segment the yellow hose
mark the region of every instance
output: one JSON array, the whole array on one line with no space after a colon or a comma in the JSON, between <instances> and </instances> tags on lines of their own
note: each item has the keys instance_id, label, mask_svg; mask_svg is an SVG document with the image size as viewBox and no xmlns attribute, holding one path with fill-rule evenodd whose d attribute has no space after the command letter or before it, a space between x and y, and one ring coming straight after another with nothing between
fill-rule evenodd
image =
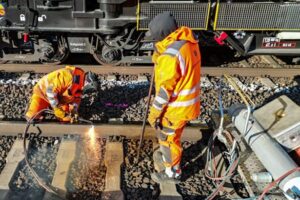
<instances>
[{"instance_id":1,"label":"yellow hose","mask_svg":"<svg viewBox=\"0 0 300 200\"><path fill-rule=\"evenodd\" d=\"M254 103L247 94L243 93L245 92L241 90L241 89L236 83L230 75L226 75L226 73L224 76L229 83L236 91L242 99L243 101L246 105L247 106L249 106L249 101L251 104L253 108L255 105Z\"/></svg>"}]
</instances>

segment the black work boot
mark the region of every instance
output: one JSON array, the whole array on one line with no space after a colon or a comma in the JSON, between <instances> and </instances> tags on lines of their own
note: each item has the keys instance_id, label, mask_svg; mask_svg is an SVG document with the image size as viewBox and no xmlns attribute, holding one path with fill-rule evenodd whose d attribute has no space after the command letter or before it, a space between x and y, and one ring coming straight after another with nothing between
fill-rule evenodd
<instances>
[{"instance_id":1,"label":"black work boot","mask_svg":"<svg viewBox=\"0 0 300 200\"><path fill-rule=\"evenodd\" d=\"M165 171L165 168L163 159L163 155L161 151L159 150L161 149L158 149L154 151L153 155L153 159L155 168L158 172Z\"/></svg>"}]
</instances>

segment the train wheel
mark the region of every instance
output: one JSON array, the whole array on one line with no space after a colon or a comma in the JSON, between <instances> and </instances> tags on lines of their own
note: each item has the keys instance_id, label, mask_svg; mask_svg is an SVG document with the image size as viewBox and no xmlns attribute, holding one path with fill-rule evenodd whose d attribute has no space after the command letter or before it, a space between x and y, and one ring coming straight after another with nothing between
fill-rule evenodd
<instances>
[{"instance_id":1,"label":"train wheel","mask_svg":"<svg viewBox=\"0 0 300 200\"><path fill-rule=\"evenodd\" d=\"M55 49L54 53L47 57L47 59L44 59L40 61L44 64L53 64L57 65L63 63L68 58L69 54L69 52L66 40L64 37L59 37L56 45L54 45L55 47Z\"/></svg>"},{"instance_id":2,"label":"train wheel","mask_svg":"<svg viewBox=\"0 0 300 200\"><path fill-rule=\"evenodd\" d=\"M98 63L102 65L108 65L115 66L119 65L122 57L122 54L120 50L115 48L112 48L104 46L99 50L95 50L93 54L93 56Z\"/></svg>"}]
</instances>

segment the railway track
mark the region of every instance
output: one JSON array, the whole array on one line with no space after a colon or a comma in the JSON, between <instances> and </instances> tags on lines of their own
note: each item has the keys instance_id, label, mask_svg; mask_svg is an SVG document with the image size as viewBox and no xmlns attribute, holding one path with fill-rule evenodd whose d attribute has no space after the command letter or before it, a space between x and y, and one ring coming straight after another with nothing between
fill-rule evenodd
<instances>
[{"instance_id":1,"label":"railway track","mask_svg":"<svg viewBox=\"0 0 300 200\"><path fill-rule=\"evenodd\" d=\"M39 155L42 151L36 153L32 153L31 160L35 160L35 156L45 156L42 162L46 162L50 165L55 165L54 170L51 174L46 177L53 177L44 181L52 184L60 194L67 195L68 199L76 198L76 190L69 185L74 184L74 178L71 174L74 176L74 166L80 161L78 155L84 154L87 163L84 163L88 169L97 169L105 167L105 179L101 180L106 187L98 188L94 188L93 194L88 195L100 198L98 195L101 193L101 199L140 199L138 198L127 198L132 193L126 182L129 176L126 170L133 174L132 177L138 179L142 178L145 179L142 184L136 184L136 190L144 190L149 194L149 190L154 190L155 184L150 180L150 176L145 177L141 173L141 169L150 171L153 167L150 160L152 155L148 151L152 152L153 144L147 146L147 140L154 141L155 134L152 129L147 128L146 133L146 143L141 154L144 160L142 160L138 163L134 163L136 154L136 146L130 147L137 142L133 140L139 137L140 127L124 125L96 125L94 134L88 133L90 125L58 125L54 123L50 124L45 124L37 124L29 130L30 138L41 137L53 138L51 147L57 150L53 152L49 151ZM25 172L23 148L23 141L18 137L14 137L15 139L6 158L6 164L0 174L0 199L19 199L25 195L29 199L41 199L58 198L38 187L32 187L36 189L21 188L20 174L25 174L30 177L30 173ZM20 135L24 129L25 123L0 123L1 130L0 135L11 136L15 136ZM188 141L199 141L202 136L199 128L187 128L183 140ZM161 197L174 196L175 184L172 189L166 185L161 187ZM45 153L54 154L55 164L46 159ZM83 170L79 172L75 172L82 176L86 175L87 171ZM96 143L98 140L106 141L100 145ZM157 190L153 196L159 197L159 193ZM127 191L127 197L123 195L123 190ZM102 154L97 148L101 149L106 152ZM34 149L31 141L28 146ZM133 171L129 168L136 165ZM141 163L146 166L140 168ZM129 180L132 182L139 182L135 180ZM28 191L33 193L28 196ZM181 196L177 192L177 198ZM19 181L19 185L14 185ZM149 196L145 199L151 199ZM92 191L84 191L87 193ZM87 152L81 152L87 150Z\"/></svg>"},{"instance_id":2,"label":"railway track","mask_svg":"<svg viewBox=\"0 0 300 200\"><path fill-rule=\"evenodd\" d=\"M300 74L300 65L293 65L293 67L286 68L285 65L281 65L281 67L278 67L278 63L275 68L273 63L268 64L264 63L260 64L254 68L248 66L248 64L241 64L245 67L215 67L203 66L201 69L201 74L211 76L221 76L225 74L233 75L248 76L260 76L283 77L292 77L296 76ZM123 67L118 67L106 65L99 66L95 65L77 65L83 68L87 71L91 71L98 74L114 74L112 73L122 74L135 75L147 73L150 74L154 71L152 66L145 66ZM11 72L25 72L44 73L48 73L54 70L64 67L66 65L52 65L30 64L0 64L0 71Z\"/></svg>"},{"instance_id":3,"label":"railway track","mask_svg":"<svg viewBox=\"0 0 300 200\"><path fill-rule=\"evenodd\" d=\"M34 150L30 159L35 163L37 168L43 166L48 170L41 170L46 182L51 183L68 199L205 199L214 189L212 183L206 179L203 172L204 166L204 153L207 137L208 123L203 128L190 126L185 129L183 146L186 152L183 157L187 173L183 181L178 185L158 185L151 181L150 174L156 166L152 161L153 149L157 147L155 139L155 132L150 127L146 127L146 139L142 154L142 160L137 165L135 162L137 143L141 127L130 122L141 122L142 117L135 119L126 114L121 116L129 118L124 121L117 118L121 112L142 115L144 102L143 98L149 87L148 79L153 70L152 66L119 67L86 65L79 65L86 70L92 71L98 74L102 85L99 92L103 97L84 98L82 114L95 122L95 132L92 139L88 133L90 126L84 125L71 125L52 123L40 123L28 131L31 133L29 147ZM0 156L6 163L0 174L0 199L20 199L29 193L28 199L51 199L55 197L38 186L24 164L20 137L26 124L20 120L25 108L26 100L14 102L19 98L29 98L31 88L41 75L38 73L46 73L65 66L15 64L0 65L0 71L4 71L4 79L0 81L1 98L0 110L4 116L0 118L4 119L0 124L0 138L8 138L7 147ZM215 87L220 84L220 76L227 74L234 76L237 83L255 102L258 106L281 94L287 93L293 95L295 99L299 101L300 87L296 80L300 73L298 66L288 69L277 63L276 68L271 68L275 63L262 64L265 68L249 68L247 63L242 67L202 67L201 87L203 92L201 97L202 105L202 116L191 124L200 124L209 121L213 110L218 110L217 105ZM237 189L239 196L235 194L231 186L218 198L230 199L255 195L246 184L248 191L243 187ZM228 84L223 90L225 107L240 102ZM107 112L107 122L120 122L125 124L103 124L96 112L89 116L92 110ZM124 107L124 96L133 99L139 103ZM237 185L243 185L242 180L247 178L247 171L239 170L243 178L237 178ZM9 112L14 113L17 118L7 118ZM142 93L136 97L129 94L138 92ZM29 74L25 72L34 72L34 78ZM106 97L116 99L107 102ZM36 140L48 141L36 144ZM117 117L112 113L119 113ZM220 162L224 161L220 155ZM101 100L101 104L96 103ZM0 161L0 171L2 166Z\"/></svg>"}]
</instances>

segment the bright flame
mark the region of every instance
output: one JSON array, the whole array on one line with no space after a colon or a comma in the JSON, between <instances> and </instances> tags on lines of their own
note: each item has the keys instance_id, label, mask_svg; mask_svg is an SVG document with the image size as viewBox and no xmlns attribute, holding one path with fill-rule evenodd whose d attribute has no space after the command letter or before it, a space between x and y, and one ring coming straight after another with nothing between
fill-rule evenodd
<instances>
[{"instance_id":1,"label":"bright flame","mask_svg":"<svg viewBox=\"0 0 300 200\"><path fill-rule=\"evenodd\" d=\"M97 146L96 139L95 129L93 125L89 128L88 135L89 139L88 141L88 145L87 143L89 151L88 152L90 158L94 160L98 160L100 155L99 154L99 147Z\"/></svg>"},{"instance_id":2,"label":"bright flame","mask_svg":"<svg viewBox=\"0 0 300 200\"><path fill-rule=\"evenodd\" d=\"M90 146L91 144L92 149L95 149L96 141L95 133L95 129L93 125L92 125L89 130L88 133L90 141Z\"/></svg>"}]
</instances>

